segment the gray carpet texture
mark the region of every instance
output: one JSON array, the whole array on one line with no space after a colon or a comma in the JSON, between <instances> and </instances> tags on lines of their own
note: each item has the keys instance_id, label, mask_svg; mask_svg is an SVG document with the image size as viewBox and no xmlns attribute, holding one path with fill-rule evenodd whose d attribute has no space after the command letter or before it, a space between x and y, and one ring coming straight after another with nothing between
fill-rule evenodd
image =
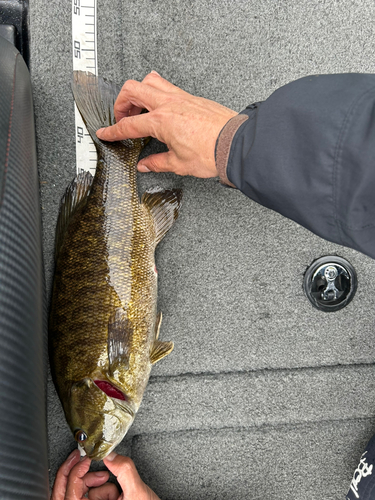
<instances>
[{"instance_id":1,"label":"gray carpet texture","mask_svg":"<svg viewBox=\"0 0 375 500\"><path fill-rule=\"evenodd\" d=\"M159 308L163 313L161 339L175 341L174 352L155 366L142 404L131 431L116 451L132 456L143 478L163 500L174 499L331 500L344 499L354 470L365 445L375 431L375 309L375 261L357 252L325 241L283 217L252 202L236 190L223 188L217 179L202 180L166 174L139 174L140 192L151 186L180 187L184 193L180 218L157 249L156 260L159 273ZM375 71L373 35L375 7L373 0L235 0L178 0L171 2L156 0L98 0L98 73L121 84L128 78L140 80L152 69L190 93L212 99L238 111L253 102L267 98L277 88L297 78L313 74ZM74 111L70 85L72 66L71 29L71 1L37 0L31 3L31 72L34 94L42 200L44 253L48 294L52 285L54 233L60 198L75 173ZM358 273L358 289L354 300L344 309L333 314L315 310L305 296L301 285L306 268L318 257L335 254L348 259ZM48 380L48 405L50 476L52 482L61 463L75 446L52 383ZM162 146L152 140L144 154L162 150Z\"/></svg>"}]
</instances>

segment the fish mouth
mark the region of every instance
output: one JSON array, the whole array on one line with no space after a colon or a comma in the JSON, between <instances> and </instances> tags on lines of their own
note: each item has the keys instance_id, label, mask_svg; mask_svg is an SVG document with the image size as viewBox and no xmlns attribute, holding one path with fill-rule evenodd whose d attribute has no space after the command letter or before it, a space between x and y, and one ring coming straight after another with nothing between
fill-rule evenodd
<instances>
[{"instance_id":1,"label":"fish mouth","mask_svg":"<svg viewBox=\"0 0 375 500\"><path fill-rule=\"evenodd\" d=\"M118 445L120 441L112 444L106 441L103 441L101 446L96 454L88 456L91 460L98 461L102 460L112 452ZM110 445L109 447L102 451L100 451L100 448L104 445L102 444L106 444Z\"/></svg>"},{"instance_id":2,"label":"fish mouth","mask_svg":"<svg viewBox=\"0 0 375 500\"><path fill-rule=\"evenodd\" d=\"M129 428L134 420L134 415L129 412L130 420L128 416L128 420L126 426L122 426L122 431L114 441L109 441L103 437L88 451L86 451L87 456L94 461L98 461L102 460L114 450L118 446L125 436ZM118 415L117 418L121 421ZM120 405L122 409L122 405Z\"/></svg>"}]
</instances>

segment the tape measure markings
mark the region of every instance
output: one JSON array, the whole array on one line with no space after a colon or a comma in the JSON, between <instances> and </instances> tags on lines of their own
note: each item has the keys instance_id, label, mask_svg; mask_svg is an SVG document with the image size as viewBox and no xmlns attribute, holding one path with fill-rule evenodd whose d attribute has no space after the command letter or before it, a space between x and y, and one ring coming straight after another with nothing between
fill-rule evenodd
<instances>
[{"instance_id":1,"label":"tape measure markings","mask_svg":"<svg viewBox=\"0 0 375 500\"><path fill-rule=\"evenodd\" d=\"M72 0L72 28L73 50L73 70L89 71L97 76L97 33L96 24L97 0L84 0L83 5L81 0ZM96 169L97 155L93 141L88 133L81 116L75 104L74 103L75 111L76 164L76 172L90 171L93 175Z\"/></svg>"}]
</instances>

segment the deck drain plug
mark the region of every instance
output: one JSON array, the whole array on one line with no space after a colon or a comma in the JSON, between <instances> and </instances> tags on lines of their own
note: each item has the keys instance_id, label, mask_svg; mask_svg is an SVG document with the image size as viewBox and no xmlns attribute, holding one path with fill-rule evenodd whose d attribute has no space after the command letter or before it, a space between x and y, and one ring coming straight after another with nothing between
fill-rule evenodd
<instances>
[{"instance_id":1,"label":"deck drain plug","mask_svg":"<svg viewBox=\"0 0 375 500\"><path fill-rule=\"evenodd\" d=\"M357 287L357 278L356 273L353 267L349 262L342 258L337 256L326 256L315 260L306 271L304 278L303 287L308 298L317 309L328 312L336 311L343 308L351 301L355 294Z\"/></svg>"}]
</instances>

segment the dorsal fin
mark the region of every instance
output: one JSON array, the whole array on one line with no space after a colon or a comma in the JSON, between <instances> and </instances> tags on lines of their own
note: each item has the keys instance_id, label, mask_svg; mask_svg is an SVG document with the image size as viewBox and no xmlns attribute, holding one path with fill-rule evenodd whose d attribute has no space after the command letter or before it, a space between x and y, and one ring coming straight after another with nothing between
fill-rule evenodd
<instances>
[{"instance_id":1,"label":"dorsal fin","mask_svg":"<svg viewBox=\"0 0 375 500\"><path fill-rule=\"evenodd\" d=\"M57 258L65 236L66 230L70 221L77 210L86 200L90 190L93 178L90 172L83 172L78 174L68 186L62 198L60 205L60 209L56 227L55 248L55 260Z\"/></svg>"},{"instance_id":2,"label":"dorsal fin","mask_svg":"<svg viewBox=\"0 0 375 500\"><path fill-rule=\"evenodd\" d=\"M168 190L158 187L147 190L143 195L141 201L144 206L148 209L152 216L154 221L156 236L156 246L160 241L171 227L178 216L181 204L182 194L182 190L178 189Z\"/></svg>"}]
</instances>

